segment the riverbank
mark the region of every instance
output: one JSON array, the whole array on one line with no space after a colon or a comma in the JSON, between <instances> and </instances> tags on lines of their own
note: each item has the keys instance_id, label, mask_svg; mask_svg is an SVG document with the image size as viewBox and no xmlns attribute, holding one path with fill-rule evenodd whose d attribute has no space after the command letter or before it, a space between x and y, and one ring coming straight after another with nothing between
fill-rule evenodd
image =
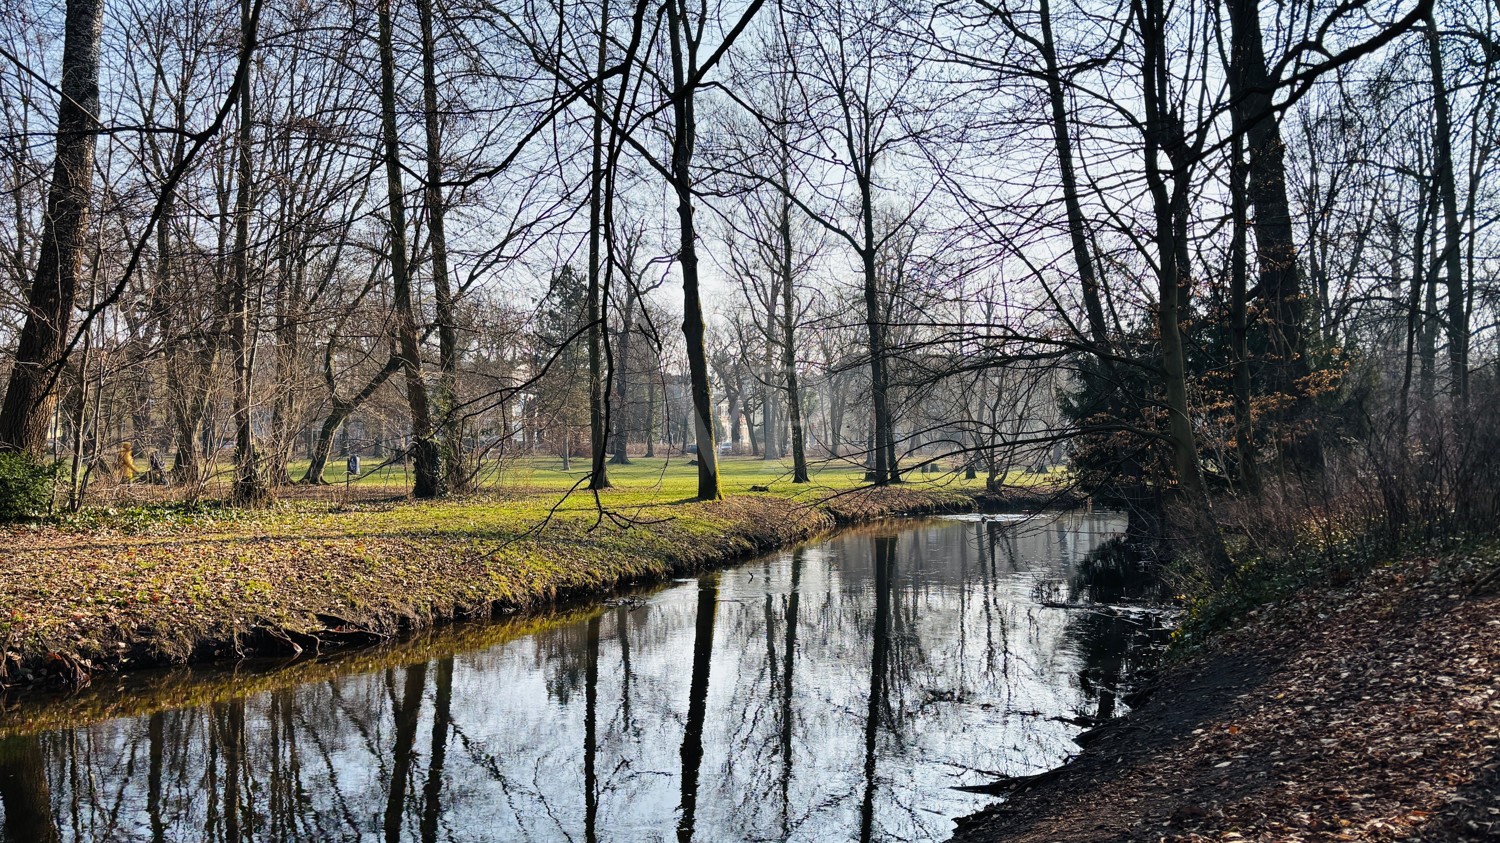
<instances>
[{"instance_id":1,"label":"riverbank","mask_svg":"<svg viewBox=\"0 0 1500 843\"><path fill-rule=\"evenodd\" d=\"M1415 558L1377 569L1352 585L1311 589L1255 613L1240 628L1214 636L1192 655L1164 670L1139 708L1085 736L1083 754L1062 769L1024 782L1010 782L1007 801L959 823L955 843L1068 843L1072 841L1199 841L1500 840L1500 544L1445 555Z\"/></svg>"},{"instance_id":2,"label":"riverbank","mask_svg":"<svg viewBox=\"0 0 1500 843\"><path fill-rule=\"evenodd\" d=\"M671 486L561 495L550 491L498 493L426 503L397 500L352 502L292 501L255 511L212 507L98 515L73 524L9 527L0 532L7 551L0 560L0 652L0 684L7 686L78 686L98 674L139 667L269 655L297 655L377 642L451 621L503 615L682 575L802 541L836 527L896 515L956 511L1044 502L1048 493L1027 488L996 497L958 484L912 483L881 489L779 483L768 492L737 494L705 504L675 496Z\"/></svg>"}]
</instances>

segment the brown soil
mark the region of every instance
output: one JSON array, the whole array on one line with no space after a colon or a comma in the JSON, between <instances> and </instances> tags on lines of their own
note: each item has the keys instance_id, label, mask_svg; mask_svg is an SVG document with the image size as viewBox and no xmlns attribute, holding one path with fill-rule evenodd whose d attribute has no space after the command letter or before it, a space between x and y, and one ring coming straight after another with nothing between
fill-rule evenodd
<instances>
[{"instance_id":1,"label":"brown soil","mask_svg":"<svg viewBox=\"0 0 1500 843\"><path fill-rule=\"evenodd\" d=\"M1087 748L1070 766L1017 787L1004 803L960 822L955 840L961 843L1105 841L1445 841L1500 840L1500 588L1496 575L1500 546L1439 559L1418 559L1378 570L1353 587L1306 592L1283 605L1255 613L1243 628L1219 635L1193 657L1164 671L1143 706L1086 738Z\"/></svg>"}]
</instances>

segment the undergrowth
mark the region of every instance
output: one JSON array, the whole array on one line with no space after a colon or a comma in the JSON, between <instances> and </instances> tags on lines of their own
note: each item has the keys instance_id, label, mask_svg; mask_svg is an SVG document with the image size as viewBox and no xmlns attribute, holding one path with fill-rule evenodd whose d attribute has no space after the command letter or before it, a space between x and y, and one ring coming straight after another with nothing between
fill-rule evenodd
<instances>
[{"instance_id":1,"label":"undergrowth","mask_svg":"<svg viewBox=\"0 0 1500 843\"><path fill-rule=\"evenodd\" d=\"M1491 547L1493 543L1483 537L1462 533L1430 532L1393 541L1383 528L1334 534L1324 539L1307 541L1279 552L1247 550L1243 542L1233 577L1218 585L1208 583L1200 573L1202 567L1186 556L1170 565L1166 574L1173 589L1187 608L1173 639L1174 650L1191 651L1216 633L1237 626L1251 611L1280 602L1313 589L1341 587L1357 581L1375 569L1403 560L1420 556L1450 556L1471 548Z\"/></svg>"}]
</instances>

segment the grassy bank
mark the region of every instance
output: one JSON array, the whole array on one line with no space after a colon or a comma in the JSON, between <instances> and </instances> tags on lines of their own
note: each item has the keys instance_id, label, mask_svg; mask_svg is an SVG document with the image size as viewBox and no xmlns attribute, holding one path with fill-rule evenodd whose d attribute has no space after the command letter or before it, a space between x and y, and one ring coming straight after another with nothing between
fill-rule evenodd
<instances>
[{"instance_id":1,"label":"grassy bank","mask_svg":"<svg viewBox=\"0 0 1500 843\"><path fill-rule=\"evenodd\" d=\"M825 468L810 485L792 486L781 465L743 458L724 462L725 501L692 502L695 469L684 462L646 461L614 471L616 489L566 494L580 476L534 466L529 485L429 503L351 494L285 500L259 510L162 505L91 511L62 522L7 528L0 535L8 550L0 560L0 642L4 684L78 683L103 670L261 654L315 651L376 641L457 618L485 617L681 574L802 540L836 526L896 514L973 508L980 489L949 476L916 475L913 482L886 489L862 489L855 468Z\"/></svg>"}]
</instances>

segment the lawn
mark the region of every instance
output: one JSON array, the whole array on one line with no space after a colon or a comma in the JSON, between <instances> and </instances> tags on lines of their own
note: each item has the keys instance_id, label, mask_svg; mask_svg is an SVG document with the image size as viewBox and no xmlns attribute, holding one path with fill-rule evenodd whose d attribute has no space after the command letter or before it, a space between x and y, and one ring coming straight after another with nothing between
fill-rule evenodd
<instances>
[{"instance_id":1,"label":"lawn","mask_svg":"<svg viewBox=\"0 0 1500 843\"><path fill-rule=\"evenodd\" d=\"M562 460L555 456L522 457L505 463L503 468L483 470L477 478L480 489L504 491L524 490L560 492L583 487L590 469L587 456L572 459L569 471L562 470ZM667 499L695 496L697 485L697 466L690 463L691 455L666 458L634 457L629 465L608 465L607 470L612 483L619 491L648 492ZM792 465L790 460L768 460L746 456L723 456L719 462L722 491L727 495L747 492L751 486L784 486L791 490ZM864 484L864 467L846 461L815 461L810 468L812 486L833 489L849 489ZM383 487L398 493L410 487L409 469L401 464L383 465L376 459L365 457L361 475L352 484L360 488ZM960 476L913 473L908 479L963 483ZM346 479L343 462L331 464L324 477L338 485ZM307 461L292 461L289 473L299 479L306 471Z\"/></svg>"}]
</instances>

